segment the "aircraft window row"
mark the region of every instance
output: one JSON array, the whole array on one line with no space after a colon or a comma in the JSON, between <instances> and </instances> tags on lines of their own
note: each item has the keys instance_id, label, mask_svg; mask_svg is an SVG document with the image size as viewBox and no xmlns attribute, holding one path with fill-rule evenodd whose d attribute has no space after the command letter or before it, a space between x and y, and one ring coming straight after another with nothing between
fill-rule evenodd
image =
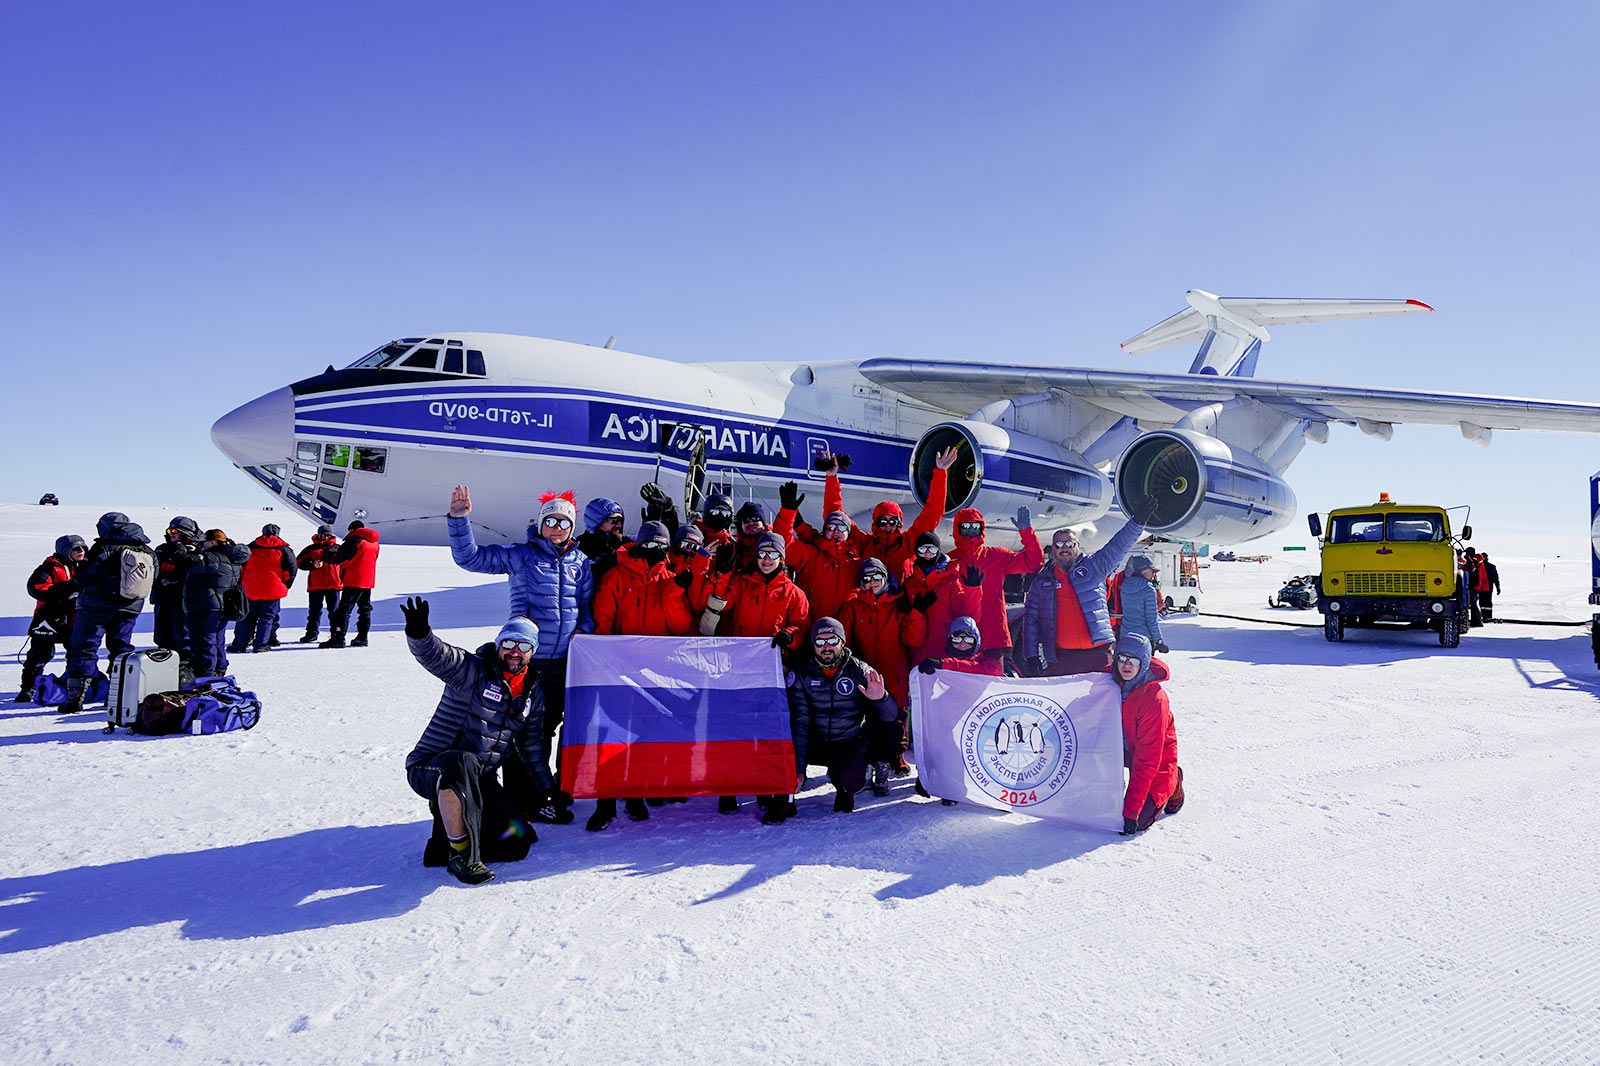
<instances>
[{"instance_id":1,"label":"aircraft window row","mask_svg":"<svg viewBox=\"0 0 1600 1066\"><path fill-rule=\"evenodd\" d=\"M382 346L351 365L351 369L360 368L372 369L385 368L420 370L441 370L446 373L480 377L486 377L486 364L482 350L466 349L460 340L405 338ZM444 358L441 367L441 350Z\"/></svg>"}]
</instances>

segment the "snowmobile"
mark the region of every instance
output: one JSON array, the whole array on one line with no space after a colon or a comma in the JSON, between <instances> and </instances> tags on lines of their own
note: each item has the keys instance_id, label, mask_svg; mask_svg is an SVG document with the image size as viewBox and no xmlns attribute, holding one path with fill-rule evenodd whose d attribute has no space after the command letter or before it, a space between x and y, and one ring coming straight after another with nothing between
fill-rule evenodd
<instances>
[{"instance_id":1,"label":"snowmobile","mask_svg":"<svg viewBox=\"0 0 1600 1066\"><path fill-rule=\"evenodd\" d=\"M1301 610L1306 610L1315 607L1317 600L1317 575L1304 575L1290 578L1276 595L1267 597L1268 606L1273 608L1290 607Z\"/></svg>"}]
</instances>

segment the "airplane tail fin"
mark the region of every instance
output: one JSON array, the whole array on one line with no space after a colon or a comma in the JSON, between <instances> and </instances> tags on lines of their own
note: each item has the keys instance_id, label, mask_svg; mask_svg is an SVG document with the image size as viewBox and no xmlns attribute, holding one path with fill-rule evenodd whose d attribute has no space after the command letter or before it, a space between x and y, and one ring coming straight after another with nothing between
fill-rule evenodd
<instances>
[{"instance_id":1,"label":"airplane tail fin","mask_svg":"<svg viewBox=\"0 0 1600 1066\"><path fill-rule=\"evenodd\" d=\"M1142 354L1188 340L1201 340L1189 373L1253 377L1262 342L1270 339L1268 326L1332 321L1433 311L1431 306L1416 300L1380 299L1316 299L1220 297L1202 290L1190 290L1186 295L1189 307L1123 342L1122 348L1130 354Z\"/></svg>"}]
</instances>

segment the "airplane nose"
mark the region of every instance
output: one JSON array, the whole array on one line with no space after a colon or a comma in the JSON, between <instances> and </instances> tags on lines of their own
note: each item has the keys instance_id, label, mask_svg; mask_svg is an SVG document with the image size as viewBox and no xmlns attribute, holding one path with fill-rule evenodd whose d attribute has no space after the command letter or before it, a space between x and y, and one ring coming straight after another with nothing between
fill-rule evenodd
<instances>
[{"instance_id":1,"label":"airplane nose","mask_svg":"<svg viewBox=\"0 0 1600 1066\"><path fill-rule=\"evenodd\" d=\"M244 467L287 462L293 454L294 400L292 389L284 387L252 400L225 415L214 423L210 434L214 445L237 466Z\"/></svg>"}]
</instances>

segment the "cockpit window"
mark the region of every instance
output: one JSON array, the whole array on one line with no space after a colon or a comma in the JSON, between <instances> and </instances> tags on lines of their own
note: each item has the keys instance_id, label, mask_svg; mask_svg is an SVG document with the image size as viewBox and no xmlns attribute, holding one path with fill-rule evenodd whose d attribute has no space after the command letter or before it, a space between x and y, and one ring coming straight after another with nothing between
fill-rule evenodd
<instances>
[{"instance_id":1,"label":"cockpit window","mask_svg":"<svg viewBox=\"0 0 1600 1066\"><path fill-rule=\"evenodd\" d=\"M486 373L484 356L481 350L467 350L467 373L472 376L485 377Z\"/></svg>"},{"instance_id":2,"label":"cockpit window","mask_svg":"<svg viewBox=\"0 0 1600 1066\"><path fill-rule=\"evenodd\" d=\"M445 353L442 369L445 373L463 374L464 359L463 350L459 348L448 348Z\"/></svg>"},{"instance_id":3,"label":"cockpit window","mask_svg":"<svg viewBox=\"0 0 1600 1066\"><path fill-rule=\"evenodd\" d=\"M415 341L409 338L402 341L393 341L376 349L351 365L351 368L373 368L389 365L405 353Z\"/></svg>"},{"instance_id":4,"label":"cockpit window","mask_svg":"<svg viewBox=\"0 0 1600 1066\"><path fill-rule=\"evenodd\" d=\"M441 370L446 373L483 377L487 377L484 353L478 349L465 349L461 340L405 338L384 345L350 365L349 369L370 369L389 368L413 370ZM442 367L440 358L441 349L444 345Z\"/></svg>"},{"instance_id":5,"label":"cockpit window","mask_svg":"<svg viewBox=\"0 0 1600 1066\"><path fill-rule=\"evenodd\" d=\"M431 370L436 368L440 349L429 347L419 347L399 364L399 367Z\"/></svg>"}]
</instances>

